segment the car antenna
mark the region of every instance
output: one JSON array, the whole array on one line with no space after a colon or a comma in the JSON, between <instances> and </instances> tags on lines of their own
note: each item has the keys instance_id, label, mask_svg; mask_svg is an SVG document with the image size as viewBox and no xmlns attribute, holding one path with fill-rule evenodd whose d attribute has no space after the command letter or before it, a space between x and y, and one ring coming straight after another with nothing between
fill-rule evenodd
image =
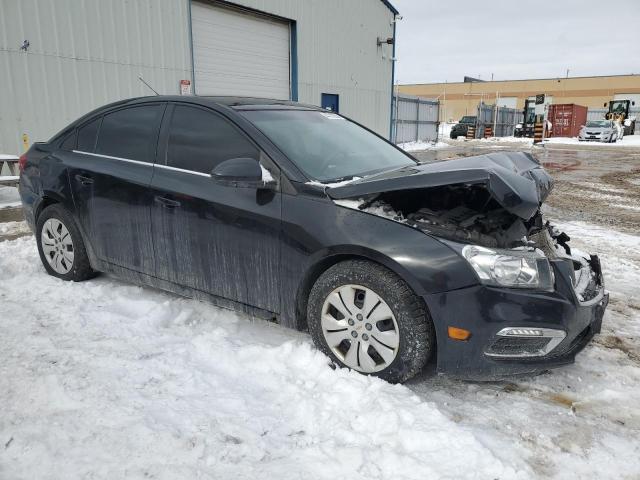
<instances>
[{"instance_id":1,"label":"car antenna","mask_svg":"<svg viewBox=\"0 0 640 480\"><path fill-rule=\"evenodd\" d=\"M141 74L138 77L140 81L150 89L158 96L160 95L155 89L144 80Z\"/></svg>"}]
</instances>

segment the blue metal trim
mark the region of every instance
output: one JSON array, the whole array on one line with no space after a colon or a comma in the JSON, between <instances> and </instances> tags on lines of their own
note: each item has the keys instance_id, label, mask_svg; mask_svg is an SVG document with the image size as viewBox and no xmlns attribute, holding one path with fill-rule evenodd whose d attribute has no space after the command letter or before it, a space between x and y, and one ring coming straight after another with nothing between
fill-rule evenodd
<instances>
[{"instance_id":1,"label":"blue metal trim","mask_svg":"<svg viewBox=\"0 0 640 480\"><path fill-rule=\"evenodd\" d=\"M191 59L191 71L192 79L191 77L192 87L192 91L194 95L196 95L195 74L194 48L193 39L192 13L191 4L192 6L192 0L187 0L188 16L189 41Z\"/></svg>"},{"instance_id":2,"label":"blue metal trim","mask_svg":"<svg viewBox=\"0 0 640 480\"><path fill-rule=\"evenodd\" d=\"M387 0L382 0L382 1L394 14L395 15L399 15L399 11Z\"/></svg>"},{"instance_id":3,"label":"blue metal trim","mask_svg":"<svg viewBox=\"0 0 640 480\"><path fill-rule=\"evenodd\" d=\"M389 140L393 142L393 122L394 100L394 94L395 72L395 66L396 62L395 58L396 54L396 23L394 20L393 27L393 37L392 60L392 64L391 87L391 95L390 106L391 104L390 115Z\"/></svg>"},{"instance_id":4,"label":"blue metal trim","mask_svg":"<svg viewBox=\"0 0 640 480\"><path fill-rule=\"evenodd\" d=\"M290 21L291 36L290 40L291 44L290 48L291 76L290 83L291 81L290 91L291 101L298 101L298 65L297 42L297 22L293 20Z\"/></svg>"}]
</instances>

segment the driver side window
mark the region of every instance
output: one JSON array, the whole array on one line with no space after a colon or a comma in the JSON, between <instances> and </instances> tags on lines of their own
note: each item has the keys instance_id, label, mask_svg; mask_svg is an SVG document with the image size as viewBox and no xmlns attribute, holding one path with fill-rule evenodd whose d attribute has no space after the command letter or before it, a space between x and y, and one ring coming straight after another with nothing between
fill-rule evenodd
<instances>
[{"instance_id":1,"label":"driver side window","mask_svg":"<svg viewBox=\"0 0 640 480\"><path fill-rule=\"evenodd\" d=\"M233 125L221 116L210 111L199 108L181 105L177 105L174 110L170 124L167 151L167 165L173 167L207 174L220 163L226 160L243 157L252 158L258 161L260 157L259 150Z\"/></svg>"}]
</instances>

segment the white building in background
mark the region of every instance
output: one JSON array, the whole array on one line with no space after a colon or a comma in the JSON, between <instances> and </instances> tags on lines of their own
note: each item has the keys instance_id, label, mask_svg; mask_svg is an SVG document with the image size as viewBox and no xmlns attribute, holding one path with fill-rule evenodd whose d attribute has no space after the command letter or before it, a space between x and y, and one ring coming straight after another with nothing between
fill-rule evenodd
<instances>
[{"instance_id":1,"label":"white building in background","mask_svg":"<svg viewBox=\"0 0 640 480\"><path fill-rule=\"evenodd\" d=\"M189 90L198 95L232 95L290 99L335 109L386 137L390 131L391 101L394 70L395 9L387 0L103 0L0 0L0 152L18 154L23 150L23 135L27 135L29 142L46 140L71 121L94 108L119 99L154 94L139 79L139 75L160 94L178 94Z\"/></svg>"}]
</instances>

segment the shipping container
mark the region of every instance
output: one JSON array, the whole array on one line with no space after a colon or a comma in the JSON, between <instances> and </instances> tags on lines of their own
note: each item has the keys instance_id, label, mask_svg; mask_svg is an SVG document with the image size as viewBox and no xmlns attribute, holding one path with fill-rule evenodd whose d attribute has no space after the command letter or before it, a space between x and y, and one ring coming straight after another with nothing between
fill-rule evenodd
<instances>
[{"instance_id":1,"label":"shipping container","mask_svg":"<svg viewBox=\"0 0 640 480\"><path fill-rule=\"evenodd\" d=\"M581 128L587 122L587 107L574 104L551 104L549 107L548 120L552 123L551 137L577 137Z\"/></svg>"}]
</instances>

